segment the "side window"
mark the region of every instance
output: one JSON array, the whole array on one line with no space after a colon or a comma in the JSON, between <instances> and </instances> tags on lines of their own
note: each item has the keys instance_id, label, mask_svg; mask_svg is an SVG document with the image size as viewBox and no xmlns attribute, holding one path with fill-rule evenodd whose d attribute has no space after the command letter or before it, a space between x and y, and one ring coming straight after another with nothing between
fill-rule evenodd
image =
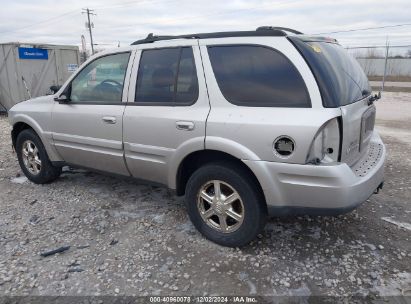
<instances>
[{"instance_id":1,"label":"side window","mask_svg":"<svg viewBox=\"0 0 411 304\"><path fill-rule=\"evenodd\" d=\"M178 104L192 104L198 99L198 83L193 53L191 46L182 48L169 48L146 50L142 52L137 78L136 92L135 101L139 103L148 103L153 104L157 103L162 105L167 104L173 105Z\"/></svg>"},{"instance_id":2,"label":"side window","mask_svg":"<svg viewBox=\"0 0 411 304\"><path fill-rule=\"evenodd\" d=\"M185 103L183 104L191 103L197 100L198 96L198 84L195 63L193 55L193 52L191 48L182 48L180 60L177 80L176 95L176 102L179 103Z\"/></svg>"},{"instance_id":3,"label":"side window","mask_svg":"<svg viewBox=\"0 0 411 304\"><path fill-rule=\"evenodd\" d=\"M209 46L208 51L215 77L222 93L227 100L234 104L242 106L283 107L311 107L310 101L307 89L303 79L295 67L284 55L273 49L261 46L247 45L234 45L230 46Z\"/></svg>"},{"instance_id":4,"label":"side window","mask_svg":"<svg viewBox=\"0 0 411 304\"><path fill-rule=\"evenodd\" d=\"M121 103L124 81L129 59L130 53L122 53L120 54L108 55L95 60L85 67L73 80L71 84L71 91L70 98L71 102L88 102L92 103L96 102L107 103Z\"/></svg>"}]
</instances>

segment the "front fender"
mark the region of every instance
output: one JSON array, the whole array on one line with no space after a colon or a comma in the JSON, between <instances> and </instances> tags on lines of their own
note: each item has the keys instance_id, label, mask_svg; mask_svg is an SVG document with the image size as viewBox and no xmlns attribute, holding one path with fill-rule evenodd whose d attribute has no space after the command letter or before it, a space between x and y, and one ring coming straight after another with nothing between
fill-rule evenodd
<instances>
[{"instance_id":1,"label":"front fender","mask_svg":"<svg viewBox=\"0 0 411 304\"><path fill-rule=\"evenodd\" d=\"M9 116L9 121L13 128L19 123L23 123L28 125L29 127L33 129L40 138L42 142L51 161L63 161L63 160L58 153L54 147L53 142L52 133L49 131L45 131L37 121L28 115L24 113L12 113ZM14 141L13 143L14 147L15 145Z\"/></svg>"}]
</instances>

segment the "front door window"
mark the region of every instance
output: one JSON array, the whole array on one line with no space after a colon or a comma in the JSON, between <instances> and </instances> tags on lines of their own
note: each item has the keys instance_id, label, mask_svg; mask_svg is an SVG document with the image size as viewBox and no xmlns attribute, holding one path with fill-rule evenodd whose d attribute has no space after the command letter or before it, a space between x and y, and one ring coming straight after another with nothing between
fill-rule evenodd
<instances>
[{"instance_id":1,"label":"front door window","mask_svg":"<svg viewBox=\"0 0 411 304\"><path fill-rule=\"evenodd\" d=\"M130 55L130 53L122 53L118 54L110 55L96 59L84 68L74 79L71 84L71 88L70 101L74 103L92 103L96 102L103 103L121 103L124 81Z\"/></svg>"}]
</instances>

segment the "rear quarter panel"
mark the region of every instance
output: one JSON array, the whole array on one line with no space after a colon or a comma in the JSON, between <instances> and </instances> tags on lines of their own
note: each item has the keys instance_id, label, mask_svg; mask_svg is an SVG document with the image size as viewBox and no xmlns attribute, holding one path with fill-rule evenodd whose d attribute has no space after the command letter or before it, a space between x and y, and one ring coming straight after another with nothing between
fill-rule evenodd
<instances>
[{"instance_id":1,"label":"rear quarter panel","mask_svg":"<svg viewBox=\"0 0 411 304\"><path fill-rule=\"evenodd\" d=\"M283 37L248 37L242 38L210 39L200 41L201 51L211 105L211 110L207 121L206 140L206 149L210 149L224 151L244 160L258 160L295 163L305 163L311 143L318 129L327 121L342 114L340 109L323 109L320 92L314 77L304 59L289 41ZM237 106L227 101L222 94L214 75L208 54L207 45L219 45L217 44L228 45L232 44L251 45L261 45L270 47L277 50L286 56L298 70L306 84L311 101L312 108L253 107ZM278 157L273 150L273 141L283 134L294 139L296 146L294 153L287 159Z\"/></svg>"}]
</instances>

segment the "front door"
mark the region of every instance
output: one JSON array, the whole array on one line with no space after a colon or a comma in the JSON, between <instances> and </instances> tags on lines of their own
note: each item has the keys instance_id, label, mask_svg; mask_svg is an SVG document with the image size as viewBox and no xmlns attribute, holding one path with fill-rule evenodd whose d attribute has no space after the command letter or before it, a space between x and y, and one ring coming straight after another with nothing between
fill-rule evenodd
<instances>
[{"instance_id":1,"label":"front door","mask_svg":"<svg viewBox=\"0 0 411 304\"><path fill-rule=\"evenodd\" d=\"M55 103L52 113L52 125L54 145L66 163L118 174L129 175L123 158L122 127L128 86L123 85L127 82L126 77L130 59L130 52L125 52L101 56L91 62L80 71L73 79L63 94L67 95L67 101Z\"/></svg>"}]
</instances>

